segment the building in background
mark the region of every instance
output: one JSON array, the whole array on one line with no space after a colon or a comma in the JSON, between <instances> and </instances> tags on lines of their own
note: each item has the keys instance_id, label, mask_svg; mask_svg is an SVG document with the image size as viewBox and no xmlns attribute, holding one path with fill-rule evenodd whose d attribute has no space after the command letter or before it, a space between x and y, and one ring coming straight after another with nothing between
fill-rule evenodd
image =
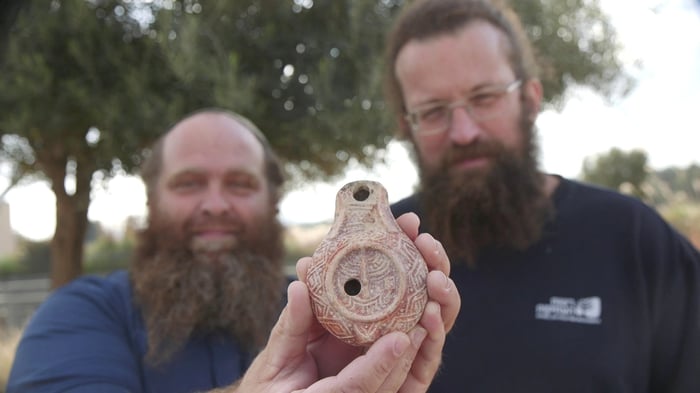
<instances>
[{"instance_id":1,"label":"building in background","mask_svg":"<svg viewBox=\"0 0 700 393\"><path fill-rule=\"evenodd\" d=\"M0 258L13 254L17 248L17 240L16 236L12 230L10 223L10 207L8 203L1 199L0 200Z\"/></svg>"}]
</instances>

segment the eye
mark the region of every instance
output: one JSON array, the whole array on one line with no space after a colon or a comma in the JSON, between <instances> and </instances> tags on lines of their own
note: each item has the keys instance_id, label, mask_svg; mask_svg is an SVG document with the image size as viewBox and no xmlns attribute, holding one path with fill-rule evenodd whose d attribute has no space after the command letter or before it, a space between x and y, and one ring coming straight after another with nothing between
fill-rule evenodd
<instances>
[{"instance_id":1,"label":"eye","mask_svg":"<svg viewBox=\"0 0 700 393\"><path fill-rule=\"evenodd\" d=\"M242 195L246 195L255 192L259 187L259 182L254 177L246 175L237 175L231 177L227 179L225 184L227 189L235 194Z\"/></svg>"},{"instance_id":2,"label":"eye","mask_svg":"<svg viewBox=\"0 0 700 393\"><path fill-rule=\"evenodd\" d=\"M481 92L471 96L469 100L471 105L476 107L481 106L487 106L493 104L500 96L500 94L496 92L487 91L485 92Z\"/></svg>"},{"instance_id":3,"label":"eye","mask_svg":"<svg viewBox=\"0 0 700 393\"><path fill-rule=\"evenodd\" d=\"M172 189L178 192L186 192L195 190L201 188L204 184L203 180L195 177L185 177L183 178L179 178L175 180L171 183L171 189Z\"/></svg>"},{"instance_id":4,"label":"eye","mask_svg":"<svg viewBox=\"0 0 700 393\"><path fill-rule=\"evenodd\" d=\"M447 113L447 109L445 105L439 105L437 106L429 107L419 112L418 116L420 121L429 123L438 121L444 119Z\"/></svg>"}]
</instances>

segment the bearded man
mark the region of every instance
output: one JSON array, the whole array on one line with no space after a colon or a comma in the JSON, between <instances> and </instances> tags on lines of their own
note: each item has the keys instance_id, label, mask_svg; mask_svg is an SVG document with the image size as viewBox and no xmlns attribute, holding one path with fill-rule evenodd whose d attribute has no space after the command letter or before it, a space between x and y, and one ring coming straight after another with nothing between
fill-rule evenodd
<instances>
[{"instance_id":1,"label":"bearded man","mask_svg":"<svg viewBox=\"0 0 700 393\"><path fill-rule=\"evenodd\" d=\"M403 8L388 37L386 92L399 125L399 136L410 140L420 173L419 192L391 206L395 216L412 211L422 217L422 230L442 240L453 264L452 276L462 296L462 310L445 346L445 362L429 390L433 393L474 392L700 392L700 256L690 242L641 201L539 170L534 130L543 95L532 50L516 13L502 0L416 0Z\"/></svg>"},{"instance_id":2,"label":"bearded man","mask_svg":"<svg viewBox=\"0 0 700 393\"><path fill-rule=\"evenodd\" d=\"M281 307L283 290L286 284L283 274L283 248L282 229L276 213L283 178L277 158L256 128L244 119L237 118L250 132L241 133L248 141L247 145L225 135L231 134L223 124L220 132L200 133L204 126L211 130L216 130L209 119L201 126L201 117L195 116L175 127L167 136L156 143L142 168L141 175L146 186L149 210L148 225L140 235L130 276L137 302L144 310L149 344L148 359L156 363L166 360L173 351L178 349L193 332L223 331L232 334L248 352L262 347ZM260 144L264 153L263 166L255 158L255 144ZM220 116L215 121L229 123L227 116Z\"/></svg>"},{"instance_id":3,"label":"bearded man","mask_svg":"<svg viewBox=\"0 0 700 393\"><path fill-rule=\"evenodd\" d=\"M425 257L430 272L428 278L429 301L420 323L412 331L388 333L366 349L346 345L323 330L311 311L310 298L304 280L311 259L307 257L298 261L297 272L302 281L288 282L283 273L282 228L276 216L283 177L279 162L262 133L250 121L234 113L212 109L188 115L155 143L141 170L146 187L149 214L146 228L138 235L138 245L129 272L121 271L102 277L82 277L56 291L40 306L27 327L19 344L8 384L8 393L71 392L132 393L169 392L286 392L304 390L310 393L347 389L366 392L425 392L439 366L446 331L450 330L459 308L459 296L449 278L449 262L440 244L427 235L418 236L418 219L410 215L398 221ZM288 305L283 305L286 286Z\"/></svg>"}]
</instances>

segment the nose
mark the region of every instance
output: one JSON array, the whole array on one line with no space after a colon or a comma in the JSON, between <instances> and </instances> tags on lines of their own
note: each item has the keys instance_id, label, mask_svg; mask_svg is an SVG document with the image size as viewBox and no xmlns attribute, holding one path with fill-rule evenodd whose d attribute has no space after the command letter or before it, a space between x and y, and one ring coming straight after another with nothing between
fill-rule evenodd
<instances>
[{"instance_id":1,"label":"nose","mask_svg":"<svg viewBox=\"0 0 700 393\"><path fill-rule=\"evenodd\" d=\"M230 206L229 202L225 196L222 189L220 187L212 186L207 191L203 197L201 204L201 208L203 213L214 216L223 214L229 210Z\"/></svg>"},{"instance_id":2,"label":"nose","mask_svg":"<svg viewBox=\"0 0 700 393\"><path fill-rule=\"evenodd\" d=\"M459 106L452 109L451 118L452 116L449 134L450 139L454 144L461 145L467 145L472 143L479 137L482 132L481 128L479 126L470 115L465 107Z\"/></svg>"}]
</instances>

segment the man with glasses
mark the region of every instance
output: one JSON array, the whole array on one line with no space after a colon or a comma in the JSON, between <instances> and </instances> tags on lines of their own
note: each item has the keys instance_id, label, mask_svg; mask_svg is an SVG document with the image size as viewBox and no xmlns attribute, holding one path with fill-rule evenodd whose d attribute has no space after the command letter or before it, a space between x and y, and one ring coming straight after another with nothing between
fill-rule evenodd
<instances>
[{"instance_id":1,"label":"man with glasses","mask_svg":"<svg viewBox=\"0 0 700 393\"><path fill-rule=\"evenodd\" d=\"M413 210L423 219L421 228L442 241L453 264L452 275L462 297L462 309L444 347L443 364L429 392L699 392L700 386L700 256L697 250L651 209L630 197L542 172L538 167L534 127L543 95L530 45L514 12L497 0L417 0L404 8L388 37L386 93L399 125L399 136L411 141L420 172L419 192L391 206L395 216Z\"/></svg>"}]
</instances>

